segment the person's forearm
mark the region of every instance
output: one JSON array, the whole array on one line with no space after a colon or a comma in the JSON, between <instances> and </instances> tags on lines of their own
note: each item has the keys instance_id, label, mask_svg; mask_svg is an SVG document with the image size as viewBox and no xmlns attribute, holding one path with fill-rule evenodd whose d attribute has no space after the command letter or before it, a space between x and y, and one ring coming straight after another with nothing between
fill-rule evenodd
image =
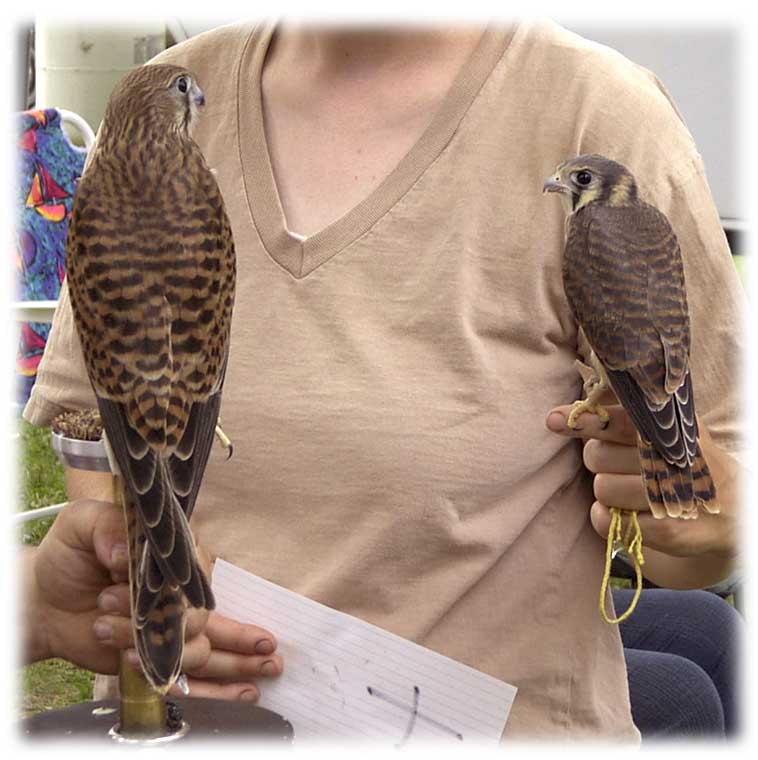
<instances>
[{"instance_id":1,"label":"person's forearm","mask_svg":"<svg viewBox=\"0 0 758 760\"><path fill-rule=\"evenodd\" d=\"M112 477L110 473L90 471L69 468L65 470L67 492L69 501L86 498L109 502L113 501L113 494Z\"/></svg>"},{"instance_id":2,"label":"person's forearm","mask_svg":"<svg viewBox=\"0 0 758 760\"><path fill-rule=\"evenodd\" d=\"M712 525L708 532L709 544L707 548L694 544L695 551L688 556L677 556L677 552L665 553L649 548L645 551L645 564L642 569L646 578L659 586L676 589L704 588L718 584L730 577L737 567L740 547L739 535L740 515L740 480L741 468L736 458L709 441L707 445L707 457L717 490L721 513L717 515L701 514L698 520Z\"/></svg>"},{"instance_id":3,"label":"person's forearm","mask_svg":"<svg viewBox=\"0 0 758 760\"><path fill-rule=\"evenodd\" d=\"M719 584L725 580L734 572L736 565L736 558L722 554L706 554L690 557L676 557L664 554L648 547L643 550L645 561L642 569L644 577L658 586L674 589L687 589L704 588Z\"/></svg>"}]
</instances>

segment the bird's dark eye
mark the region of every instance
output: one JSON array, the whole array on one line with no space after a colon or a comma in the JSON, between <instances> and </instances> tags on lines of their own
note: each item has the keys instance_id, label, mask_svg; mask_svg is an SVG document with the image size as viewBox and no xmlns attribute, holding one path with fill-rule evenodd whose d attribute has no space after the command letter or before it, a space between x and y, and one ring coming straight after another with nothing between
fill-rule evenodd
<instances>
[{"instance_id":1,"label":"bird's dark eye","mask_svg":"<svg viewBox=\"0 0 758 760\"><path fill-rule=\"evenodd\" d=\"M576 183L580 185L585 186L589 185L592 180L592 174L588 171L584 170L578 172L575 177Z\"/></svg>"},{"instance_id":2,"label":"bird's dark eye","mask_svg":"<svg viewBox=\"0 0 758 760\"><path fill-rule=\"evenodd\" d=\"M189 83L188 78L184 76L180 76L176 81L176 86L180 93L186 93L189 88Z\"/></svg>"}]
</instances>

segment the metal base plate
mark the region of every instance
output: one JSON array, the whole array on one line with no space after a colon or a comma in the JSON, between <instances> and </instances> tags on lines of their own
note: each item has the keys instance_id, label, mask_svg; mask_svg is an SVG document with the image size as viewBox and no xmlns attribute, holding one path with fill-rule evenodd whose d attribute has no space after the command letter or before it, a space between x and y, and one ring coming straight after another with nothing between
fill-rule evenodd
<instances>
[{"instance_id":1,"label":"metal base plate","mask_svg":"<svg viewBox=\"0 0 758 760\"><path fill-rule=\"evenodd\" d=\"M276 713L253 704L201 698L175 698L170 699L180 708L183 724L176 734L158 739L137 741L142 745L181 746L196 739L232 737L284 744L293 742L293 727L289 722ZM82 703L65 709L45 712L20 721L20 734L34 740L95 739L113 744L114 740L129 741L126 737L121 737L116 730L119 718L119 700L106 700Z\"/></svg>"}]
</instances>

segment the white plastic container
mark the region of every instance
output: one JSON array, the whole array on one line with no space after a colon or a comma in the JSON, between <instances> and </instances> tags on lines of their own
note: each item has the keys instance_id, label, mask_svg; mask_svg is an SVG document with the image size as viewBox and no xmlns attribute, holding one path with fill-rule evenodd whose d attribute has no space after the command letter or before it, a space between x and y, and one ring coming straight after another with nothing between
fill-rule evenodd
<instances>
[{"instance_id":1,"label":"white plastic container","mask_svg":"<svg viewBox=\"0 0 758 760\"><path fill-rule=\"evenodd\" d=\"M127 71L146 62L166 47L165 25L161 20L103 26L76 24L38 20L35 27L36 108L55 107L74 112L84 118L94 131L98 130L111 89Z\"/></svg>"}]
</instances>

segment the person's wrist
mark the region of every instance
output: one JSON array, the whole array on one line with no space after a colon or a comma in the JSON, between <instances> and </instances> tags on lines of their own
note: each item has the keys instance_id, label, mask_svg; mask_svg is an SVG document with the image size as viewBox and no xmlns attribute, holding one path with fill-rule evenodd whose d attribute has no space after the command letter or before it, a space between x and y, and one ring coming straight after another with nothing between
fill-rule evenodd
<instances>
[{"instance_id":1,"label":"person's wrist","mask_svg":"<svg viewBox=\"0 0 758 760\"><path fill-rule=\"evenodd\" d=\"M721 525L721 529L718 534L719 538L711 553L720 560L737 564L741 548L738 530L739 516L739 484L740 468L732 457L721 449L716 449L718 455L712 465L714 478L717 490L717 498L721 507L721 513L716 516Z\"/></svg>"},{"instance_id":2,"label":"person's wrist","mask_svg":"<svg viewBox=\"0 0 758 760\"><path fill-rule=\"evenodd\" d=\"M737 532L737 527L736 522L728 511L719 515L714 516L719 524L720 530L715 531L714 544L707 553L716 559L726 562L736 563L739 557L740 551L740 544Z\"/></svg>"}]
</instances>

